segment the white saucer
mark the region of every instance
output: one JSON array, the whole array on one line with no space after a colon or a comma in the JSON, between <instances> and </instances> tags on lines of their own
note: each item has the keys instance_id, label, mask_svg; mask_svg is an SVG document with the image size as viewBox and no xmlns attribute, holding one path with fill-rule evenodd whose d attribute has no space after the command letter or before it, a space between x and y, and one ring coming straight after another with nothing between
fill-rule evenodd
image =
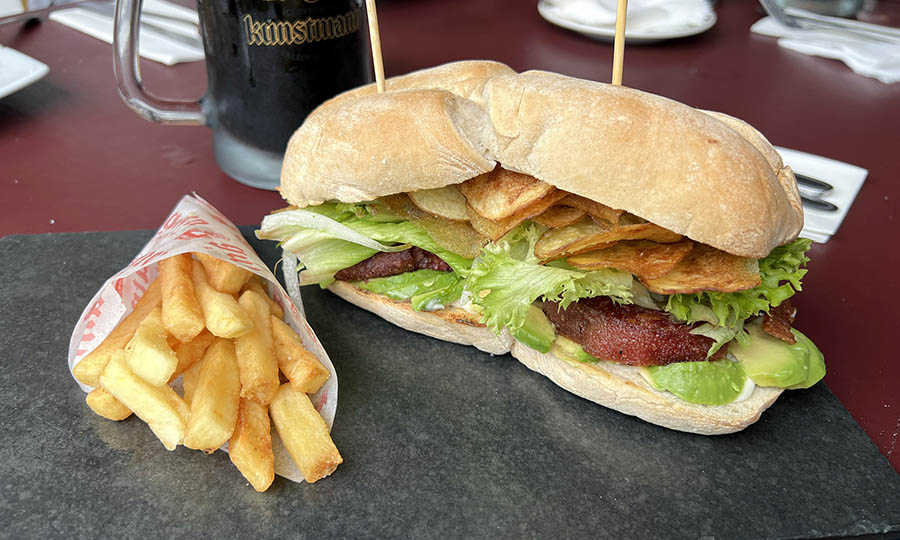
<instances>
[{"instance_id":1,"label":"white saucer","mask_svg":"<svg viewBox=\"0 0 900 540\"><path fill-rule=\"evenodd\" d=\"M15 50L0 45L0 99L25 87L44 77L49 72L49 67L45 64Z\"/></svg>"},{"instance_id":2,"label":"white saucer","mask_svg":"<svg viewBox=\"0 0 900 540\"><path fill-rule=\"evenodd\" d=\"M659 28L638 31L626 30L626 42L631 44L652 43L670 39L685 37L699 34L708 30L716 24L717 17L711 9L709 15L703 20L701 25L676 25ZM578 23L567 18L562 17L554 6L542 0L538 4L538 11L543 18L553 24L582 34L597 40L612 42L615 36L615 27L595 26Z\"/></svg>"}]
</instances>

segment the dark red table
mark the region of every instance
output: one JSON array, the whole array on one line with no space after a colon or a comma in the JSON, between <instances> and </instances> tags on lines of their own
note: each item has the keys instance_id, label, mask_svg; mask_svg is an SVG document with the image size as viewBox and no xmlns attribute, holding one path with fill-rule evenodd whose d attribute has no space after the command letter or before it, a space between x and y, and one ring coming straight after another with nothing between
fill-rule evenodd
<instances>
[{"instance_id":1,"label":"dark red table","mask_svg":"<svg viewBox=\"0 0 900 540\"><path fill-rule=\"evenodd\" d=\"M725 0L717 5L719 21L713 29L697 37L626 49L624 83L702 108L726 112L754 124L774 143L856 164L870 170L869 177L839 233L828 244L814 246L803 293L797 297L798 326L824 350L829 371L825 381L899 472L900 368L895 347L900 325L894 306L900 305L897 269L900 265L899 184L896 171L900 141L900 84L888 85L856 75L841 63L782 50L773 39L749 34L749 26L760 17L755 1ZM0 42L47 63L51 70L46 78L0 101L0 235L155 228L181 195L195 190L239 224L257 223L262 215L281 204L278 194L249 188L233 181L218 170L212 158L210 133L205 128L156 126L141 119L127 108L116 94L111 65L112 47L47 20L41 24L0 26ZM458 59L489 58L505 62L517 70L536 68L608 82L613 48L555 27L540 18L532 1L381 0L379 8L386 73L390 75ZM199 97L206 85L202 63L168 67L144 61L143 72L147 86L161 95Z\"/></svg>"}]
</instances>

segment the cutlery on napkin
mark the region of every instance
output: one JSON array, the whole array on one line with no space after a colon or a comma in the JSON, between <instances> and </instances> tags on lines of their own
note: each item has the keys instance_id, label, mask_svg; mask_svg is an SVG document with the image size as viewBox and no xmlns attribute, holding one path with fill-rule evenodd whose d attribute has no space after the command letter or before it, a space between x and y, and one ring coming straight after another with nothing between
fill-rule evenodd
<instances>
[{"instance_id":1,"label":"cutlery on napkin","mask_svg":"<svg viewBox=\"0 0 900 540\"><path fill-rule=\"evenodd\" d=\"M820 156L776 146L785 164L789 166L797 173L826 182L834 188L815 197L833 204L837 207L836 211L817 210L804 204L804 227L799 236L811 239L818 243L825 243L835 234L855 199L866 178L868 171L860 167Z\"/></svg>"},{"instance_id":2,"label":"cutlery on napkin","mask_svg":"<svg viewBox=\"0 0 900 540\"><path fill-rule=\"evenodd\" d=\"M875 34L870 39L859 33L864 23L858 23L849 32L837 27L801 28L787 26L780 23L772 17L766 17L751 25L751 32L777 38L780 46L798 52L842 61L852 70L861 75L876 79L887 84L900 81L900 36L895 40L883 33Z\"/></svg>"},{"instance_id":3,"label":"cutlery on napkin","mask_svg":"<svg viewBox=\"0 0 900 540\"><path fill-rule=\"evenodd\" d=\"M142 25L140 37L139 52L140 56L166 65L203 60L204 54L198 30L199 19L196 11L162 0L143 0L142 21L145 15L149 23ZM104 13L103 6L108 4L98 4L91 8L77 7L53 12L49 15L50 19L109 43L113 42L113 12Z\"/></svg>"}]
</instances>

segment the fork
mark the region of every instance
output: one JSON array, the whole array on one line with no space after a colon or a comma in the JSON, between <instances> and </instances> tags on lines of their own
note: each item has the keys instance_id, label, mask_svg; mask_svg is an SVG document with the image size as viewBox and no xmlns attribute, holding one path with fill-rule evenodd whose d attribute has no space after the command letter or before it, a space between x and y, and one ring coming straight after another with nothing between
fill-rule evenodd
<instances>
[{"instance_id":1,"label":"fork","mask_svg":"<svg viewBox=\"0 0 900 540\"><path fill-rule=\"evenodd\" d=\"M776 0L759 0L764 10L779 23L785 26L802 29L824 29L839 30L867 40L896 45L900 43L900 38L889 30L882 31L876 28L858 28L851 25L849 21L845 22L833 21L829 18L816 16L812 17L798 16L806 13L802 10L790 9L786 10L777 4Z\"/></svg>"},{"instance_id":2,"label":"fork","mask_svg":"<svg viewBox=\"0 0 900 540\"><path fill-rule=\"evenodd\" d=\"M838 210L838 207L832 203L824 200L812 195L808 195L801 191L800 196L803 206L813 209L829 212L834 212Z\"/></svg>"}]
</instances>

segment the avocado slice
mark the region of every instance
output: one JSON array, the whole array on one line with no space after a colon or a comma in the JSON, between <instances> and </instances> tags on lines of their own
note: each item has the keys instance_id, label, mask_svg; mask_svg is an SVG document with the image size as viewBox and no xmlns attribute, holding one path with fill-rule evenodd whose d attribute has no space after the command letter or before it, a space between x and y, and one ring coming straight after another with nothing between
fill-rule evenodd
<instances>
[{"instance_id":1,"label":"avocado slice","mask_svg":"<svg viewBox=\"0 0 900 540\"><path fill-rule=\"evenodd\" d=\"M546 315L536 305L531 305L526 315L523 325L518 329L511 332L512 336L520 342L542 353L548 353L556 337L555 330Z\"/></svg>"},{"instance_id":2,"label":"avocado slice","mask_svg":"<svg viewBox=\"0 0 900 540\"><path fill-rule=\"evenodd\" d=\"M807 380L809 372L809 351L805 341L797 339L797 343L791 345L764 332L760 324L750 324L745 327L750 336L750 342L745 345L735 342L730 345L729 350L742 364L748 376L758 385L762 386L786 388L802 383Z\"/></svg>"},{"instance_id":3,"label":"avocado slice","mask_svg":"<svg viewBox=\"0 0 900 540\"><path fill-rule=\"evenodd\" d=\"M665 366L649 366L642 369L643 373L653 387L659 390L666 390L688 402L709 405L721 405L733 402L741 393L748 379L742 363L724 359L715 361L682 362L669 364Z\"/></svg>"},{"instance_id":4,"label":"avocado slice","mask_svg":"<svg viewBox=\"0 0 900 540\"><path fill-rule=\"evenodd\" d=\"M552 350L556 356L565 359L569 359L585 363L595 363L600 360L586 352L581 345L563 336L557 336L552 345Z\"/></svg>"},{"instance_id":5,"label":"avocado slice","mask_svg":"<svg viewBox=\"0 0 900 540\"><path fill-rule=\"evenodd\" d=\"M808 354L808 370L806 380L788 387L790 389L802 389L809 388L823 378L826 373L826 369L823 354L811 340L797 330L792 328L791 331L797 340L798 344L802 343L807 348Z\"/></svg>"}]
</instances>

